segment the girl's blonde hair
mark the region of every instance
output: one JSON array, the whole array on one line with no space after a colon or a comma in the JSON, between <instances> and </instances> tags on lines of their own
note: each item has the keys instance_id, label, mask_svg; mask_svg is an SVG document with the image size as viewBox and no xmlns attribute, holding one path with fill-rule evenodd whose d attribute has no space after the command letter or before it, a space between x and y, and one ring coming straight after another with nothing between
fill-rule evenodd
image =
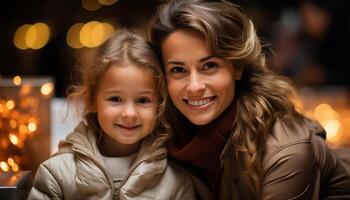
<instances>
[{"instance_id":1,"label":"girl's blonde hair","mask_svg":"<svg viewBox=\"0 0 350 200\"><path fill-rule=\"evenodd\" d=\"M144 40L141 36L126 30L121 30L102 44L98 49L91 65L85 65L81 73L81 80L80 84L71 86L68 92L68 100L73 103L77 101L83 101L82 115L87 125L96 133L100 133L101 129L97 118L97 114L94 110L96 102L96 96L98 92L99 85L104 74L111 65L130 63L139 67L143 67L151 69L154 75L157 90L157 94L159 101L159 105L156 113L157 121L155 128L151 136L156 138L153 144L154 149L164 144L166 140L170 137L170 129L168 124L164 115L166 107L167 97L167 91L164 76L157 57L151 45Z\"/></svg>"},{"instance_id":2,"label":"girl's blonde hair","mask_svg":"<svg viewBox=\"0 0 350 200\"><path fill-rule=\"evenodd\" d=\"M234 102L236 107L236 116L232 126L232 135L227 143L226 154L221 154L221 164L225 167L220 189L221 199L259 199L263 177L262 161L264 156L266 139L271 132L273 126L277 119L287 121L292 118L299 118L299 114L295 111L294 106L289 99L290 94L295 94L293 88L286 78L276 75L266 67L264 54L262 50L262 46L252 22L238 5L222 0L174 0L160 7L153 21L149 35L151 41L158 47L157 51L161 54L162 41L173 32L180 29L190 29L198 32L205 37L208 47L212 49L215 55L231 60L235 68L243 68L242 79L236 82L236 90Z\"/></svg>"}]
</instances>

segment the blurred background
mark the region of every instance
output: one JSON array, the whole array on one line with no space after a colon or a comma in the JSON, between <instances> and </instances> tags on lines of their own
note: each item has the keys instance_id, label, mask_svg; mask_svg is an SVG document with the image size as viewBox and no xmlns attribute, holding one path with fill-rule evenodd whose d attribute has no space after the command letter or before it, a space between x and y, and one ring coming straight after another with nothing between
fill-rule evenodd
<instances>
[{"instance_id":1,"label":"blurred background","mask_svg":"<svg viewBox=\"0 0 350 200\"><path fill-rule=\"evenodd\" d=\"M96 48L112 34L123 27L131 28L144 35L149 21L159 5L166 0L53 0L49 1L37 0L26 1L19 0L15 1L3 1L0 6L2 23L0 31L0 132L0 171L14 171L24 169L33 169L57 149L58 141L66 136L72 130L80 118L72 112L67 113L67 105L64 100L67 88L79 66L90 61ZM350 67L348 63L350 42L350 2L345 0L320 0L316 1L298 0L238 0L233 2L243 7L255 24L259 36L273 51L268 53L268 65L276 72L287 76L292 80L298 90L300 98L295 100L296 107L304 114L320 122L327 132L327 141L331 147L350 146Z\"/></svg>"}]
</instances>

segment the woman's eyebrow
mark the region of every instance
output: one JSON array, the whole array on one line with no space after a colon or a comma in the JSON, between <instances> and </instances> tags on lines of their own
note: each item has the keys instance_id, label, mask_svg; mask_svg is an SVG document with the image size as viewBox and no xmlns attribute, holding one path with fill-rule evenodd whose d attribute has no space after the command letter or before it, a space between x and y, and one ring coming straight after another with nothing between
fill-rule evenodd
<instances>
[{"instance_id":1,"label":"woman's eyebrow","mask_svg":"<svg viewBox=\"0 0 350 200\"><path fill-rule=\"evenodd\" d=\"M210 55L208 56L207 56L199 60L201 62L205 62L205 61L210 59L213 58L218 58L218 56L214 55Z\"/></svg>"},{"instance_id":2,"label":"woman's eyebrow","mask_svg":"<svg viewBox=\"0 0 350 200\"><path fill-rule=\"evenodd\" d=\"M184 65L184 62L176 61L169 61L165 64L171 64L180 65Z\"/></svg>"},{"instance_id":3,"label":"woman's eyebrow","mask_svg":"<svg viewBox=\"0 0 350 200\"><path fill-rule=\"evenodd\" d=\"M210 59L213 58L218 58L218 56L214 55L211 55L207 56L203 58L200 59L199 62L205 62L205 61ZM182 65L186 64L184 62L176 61L169 61L165 64L173 64L178 65Z\"/></svg>"}]
</instances>

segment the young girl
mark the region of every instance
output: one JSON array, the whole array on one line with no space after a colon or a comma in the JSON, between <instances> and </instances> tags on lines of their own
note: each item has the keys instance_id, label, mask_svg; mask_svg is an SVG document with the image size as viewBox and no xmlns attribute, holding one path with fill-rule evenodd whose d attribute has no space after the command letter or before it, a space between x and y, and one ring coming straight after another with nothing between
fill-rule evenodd
<instances>
[{"instance_id":1,"label":"young girl","mask_svg":"<svg viewBox=\"0 0 350 200\"><path fill-rule=\"evenodd\" d=\"M171 166L167 165L166 150L163 145L169 136L168 126L163 117L166 101L166 88L163 75L156 56L150 47L141 37L126 31L121 31L105 42L99 49L92 68L87 70L83 77L83 84L75 89L68 99L73 100L79 98L83 99L84 105L84 119L66 139L60 142L58 152L40 166L35 176L34 184L28 199L194 199L193 186L187 176Z\"/></svg>"}]
</instances>

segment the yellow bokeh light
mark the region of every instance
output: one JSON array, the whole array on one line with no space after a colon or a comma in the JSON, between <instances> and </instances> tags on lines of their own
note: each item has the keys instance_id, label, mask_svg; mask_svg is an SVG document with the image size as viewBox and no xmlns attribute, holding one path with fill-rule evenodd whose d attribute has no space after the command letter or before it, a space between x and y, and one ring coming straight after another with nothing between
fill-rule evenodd
<instances>
[{"instance_id":1,"label":"yellow bokeh light","mask_svg":"<svg viewBox=\"0 0 350 200\"><path fill-rule=\"evenodd\" d=\"M87 47L95 47L92 40L92 32L95 26L96 26L100 23L96 21L91 21L83 25L82 29L81 29L79 37L80 37L80 42Z\"/></svg>"},{"instance_id":2,"label":"yellow bokeh light","mask_svg":"<svg viewBox=\"0 0 350 200\"><path fill-rule=\"evenodd\" d=\"M13 119L12 118L9 122L9 123L11 127L12 128L16 128L17 126L17 121Z\"/></svg>"},{"instance_id":3,"label":"yellow bokeh light","mask_svg":"<svg viewBox=\"0 0 350 200\"><path fill-rule=\"evenodd\" d=\"M117 2L119 0L99 0L97 1L103 5L111 5Z\"/></svg>"},{"instance_id":4,"label":"yellow bokeh light","mask_svg":"<svg viewBox=\"0 0 350 200\"><path fill-rule=\"evenodd\" d=\"M24 24L16 30L14 37L14 45L19 49L24 50L29 48L26 44L25 38L28 30L31 26L30 24Z\"/></svg>"},{"instance_id":5,"label":"yellow bokeh light","mask_svg":"<svg viewBox=\"0 0 350 200\"><path fill-rule=\"evenodd\" d=\"M6 105L9 110L12 110L15 106L15 102L12 100L8 100L10 101L7 101Z\"/></svg>"},{"instance_id":6,"label":"yellow bokeh light","mask_svg":"<svg viewBox=\"0 0 350 200\"><path fill-rule=\"evenodd\" d=\"M19 171L19 167L15 162L14 165L12 167L12 171L17 172Z\"/></svg>"},{"instance_id":7,"label":"yellow bokeh light","mask_svg":"<svg viewBox=\"0 0 350 200\"><path fill-rule=\"evenodd\" d=\"M315 109L314 113L315 119L317 119L319 121L323 121L329 119L331 119L335 117L335 113L333 109L330 105L326 104L322 104L318 105Z\"/></svg>"},{"instance_id":8,"label":"yellow bokeh light","mask_svg":"<svg viewBox=\"0 0 350 200\"><path fill-rule=\"evenodd\" d=\"M43 95L48 95L53 91L54 87L53 83L51 82L47 82L49 83L46 83L42 85L40 90Z\"/></svg>"},{"instance_id":9,"label":"yellow bokeh light","mask_svg":"<svg viewBox=\"0 0 350 200\"><path fill-rule=\"evenodd\" d=\"M115 32L113 25L112 25L108 23L101 23L97 21L93 21L86 23L82 28L80 32L80 42L87 47L93 48L99 46Z\"/></svg>"},{"instance_id":10,"label":"yellow bokeh light","mask_svg":"<svg viewBox=\"0 0 350 200\"><path fill-rule=\"evenodd\" d=\"M71 47L76 49L84 47L85 46L81 43L79 38L80 32L84 24L82 23L77 23L73 25L72 25L68 31L67 33L66 40L67 44Z\"/></svg>"},{"instance_id":11,"label":"yellow bokeh light","mask_svg":"<svg viewBox=\"0 0 350 200\"><path fill-rule=\"evenodd\" d=\"M39 49L46 45L49 39L50 35L50 29L48 25L44 23L37 23L33 25L27 30L27 31L25 38L26 45L30 48L35 49Z\"/></svg>"},{"instance_id":12,"label":"yellow bokeh light","mask_svg":"<svg viewBox=\"0 0 350 200\"><path fill-rule=\"evenodd\" d=\"M330 139L331 140L335 138L338 134L341 127L341 125L339 121L335 119L331 120L330 120L324 123L322 123L322 124L325 129L327 133L327 139Z\"/></svg>"},{"instance_id":13,"label":"yellow bokeh light","mask_svg":"<svg viewBox=\"0 0 350 200\"><path fill-rule=\"evenodd\" d=\"M82 7L86 9L86 10L93 11L94 11L102 7L104 5L102 5L96 0L81 0Z\"/></svg>"},{"instance_id":14,"label":"yellow bokeh light","mask_svg":"<svg viewBox=\"0 0 350 200\"><path fill-rule=\"evenodd\" d=\"M16 85L20 85L22 81L21 77L19 76L15 76L13 79L13 83Z\"/></svg>"},{"instance_id":15,"label":"yellow bokeh light","mask_svg":"<svg viewBox=\"0 0 350 200\"><path fill-rule=\"evenodd\" d=\"M9 157L11 158L8 158L7 162L9 166L14 166L15 162L13 158Z\"/></svg>"},{"instance_id":16,"label":"yellow bokeh light","mask_svg":"<svg viewBox=\"0 0 350 200\"><path fill-rule=\"evenodd\" d=\"M105 23L98 23L93 29L91 33L92 33L92 44L93 42L94 46L98 46L100 45L111 36L114 32L114 28L111 24Z\"/></svg>"},{"instance_id":17,"label":"yellow bokeh light","mask_svg":"<svg viewBox=\"0 0 350 200\"><path fill-rule=\"evenodd\" d=\"M9 136L9 138L12 144L17 145L18 145L19 141L18 137L14 134L12 133L10 133Z\"/></svg>"},{"instance_id":18,"label":"yellow bokeh light","mask_svg":"<svg viewBox=\"0 0 350 200\"><path fill-rule=\"evenodd\" d=\"M0 163L0 167L2 171L7 172L9 171L9 167L7 163L5 161L1 161Z\"/></svg>"},{"instance_id":19,"label":"yellow bokeh light","mask_svg":"<svg viewBox=\"0 0 350 200\"><path fill-rule=\"evenodd\" d=\"M28 125L28 128L29 132L34 132L37 128L36 124L32 122L31 121Z\"/></svg>"}]
</instances>

